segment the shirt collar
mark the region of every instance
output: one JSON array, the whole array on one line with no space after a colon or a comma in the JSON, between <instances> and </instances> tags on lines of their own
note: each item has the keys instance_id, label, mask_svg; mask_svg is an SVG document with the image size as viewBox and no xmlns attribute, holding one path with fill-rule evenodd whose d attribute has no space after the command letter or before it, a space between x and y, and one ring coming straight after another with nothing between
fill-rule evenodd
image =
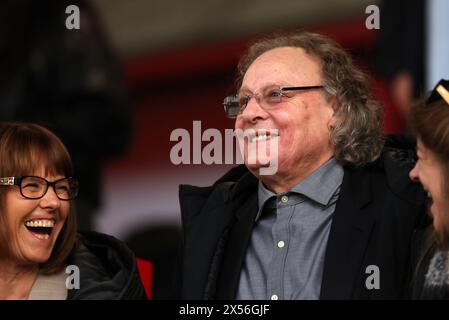
<instances>
[{"instance_id":1,"label":"shirt collar","mask_svg":"<svg viewBox=\"0 0 449 320\"><path fill-rule=\"evenodd\" d=\"M332 200L339 189L342 183L344 171L342 167L333 157L296 185L287 192L282 194L276 194L265 187L265 186L259 179L258 190L258 213L256 217L256 221L258 220L262 212L263 207L268 200L274 197L279 198L284 194L293 193L300 194L324 206L327 206L331 204Z\"/></svg>"}]
</instances>

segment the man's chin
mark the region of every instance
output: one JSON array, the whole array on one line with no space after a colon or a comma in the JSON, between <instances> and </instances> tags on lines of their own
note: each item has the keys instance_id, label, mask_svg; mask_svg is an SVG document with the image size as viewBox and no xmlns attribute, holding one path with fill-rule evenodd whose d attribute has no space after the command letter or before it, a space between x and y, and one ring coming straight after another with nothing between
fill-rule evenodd
<instances>
[{"instance_id":1,"label":"man's chin","mask_svg":"<svg viewBox=\"0 0 449 320\"><path fill-rule=\"evenodd\" d=\"M245 163L245 165L250 172L257 177L260 178L263 176L271 176L276 175L278 170L277 166L278 165L274 163L262 164L261 164L257 162L255 163Z\"/></svg>"},{"instance_id":2,"label":"man's chin","mask_svg":"<svg viewBox=\"0 0 449 320\"><path fill-rule=\"evenodd\" d=\"M250 163L252 164L245 163L245 165L250 172L251 172L257 176L258 176L260 167L261 167L260 164L256 163Z\"/></svg>"}]
</instances>

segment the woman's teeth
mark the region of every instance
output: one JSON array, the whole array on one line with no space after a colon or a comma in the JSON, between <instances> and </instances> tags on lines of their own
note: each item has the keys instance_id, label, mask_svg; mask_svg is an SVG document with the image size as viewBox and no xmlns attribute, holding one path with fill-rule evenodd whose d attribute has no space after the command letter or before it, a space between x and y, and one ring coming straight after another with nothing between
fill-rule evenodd
<instances>
[{"instance_id":1,"label":"woman's teeth","mask_svg":"<svg viewBox=\"0 0 449 320\"><path fill-rule=\"evenodd\" d=\"M55 223L55 221L53 220L39 219L41 220L34 220L26 221L25 224L28 227L50 227L50 228L54 227Z\"/></svg>"},{"instance_id":2,"label":"woman's teeth","mask_svg":"<svg viewBox=\"0 0 449 320\"><path fill-rule=\"evenodd\" d=\"M43 240L49 239L50 236L52 232L52 230L55 225L55 220L51 219L37 219L33 220L29 220L25 222L25 225L28 230L37 238Z\"/></svg>"}]
</instances>

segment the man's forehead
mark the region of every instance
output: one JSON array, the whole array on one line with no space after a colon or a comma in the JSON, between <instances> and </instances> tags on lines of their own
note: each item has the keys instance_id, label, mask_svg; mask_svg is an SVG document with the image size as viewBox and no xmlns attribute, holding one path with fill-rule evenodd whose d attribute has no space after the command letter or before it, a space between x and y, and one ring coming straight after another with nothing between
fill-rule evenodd
<instances>
[{"instance_id":1,"label":"man's forehead","mask_svg":"<svg viewBox=\"0 0 449 320\"><path fill-rule=\"evenodd\" d=\"M308 82L315 82L320 81L322 72L320 60L306 53L304 49L293 47L282 47L269 50L261 55L250 65L243 78L242 85L242 89L247 88L251 89L256 82L258 87L266 86L271 84L286 85L288 84L297 86L302 85L315 85L315 83L311 84Z\"/></svg>"},{"instance_id":2,"label":"man's forehead","mask_svg":"<svg viewBox=\"0 0 449 320\"><path fill-rule=\"evenodd\" d=\"M306 52L303 48L299 47L279 47L277 48L271 49L263 53L254 60L250 67L259 63L271 63L276 62L282 64L298 64L311 65L321 67L321 63L319 58Z\"/></svg>"}]
</instances>

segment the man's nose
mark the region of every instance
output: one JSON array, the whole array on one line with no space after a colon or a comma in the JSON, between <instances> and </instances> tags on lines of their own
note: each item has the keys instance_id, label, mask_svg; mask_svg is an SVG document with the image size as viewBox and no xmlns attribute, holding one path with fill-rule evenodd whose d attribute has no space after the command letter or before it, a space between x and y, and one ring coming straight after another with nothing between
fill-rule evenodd
<instances>
[{"instance_id":1,"label":"man's nose","mask_svg":"<svg viewBox=\"0 0 449 320\"><path fill-rule=\"evenodd\" d=\"M409 173L409 176L411 180L415 182L419 182L420 181L419 179L418 162L414 167Z\"/></svg>"},{"instance_id":2,"label":"man's nose","mask_svg":"<svg viewBox=\"0 0 449 320\"><path fill-rule=\"evenodd\" d=\"M263 119L266 115L266 111L262 108L260 104L260 100L254 94L248 101L246 106L242 112L241 116L244 120L248 122L253 123L257 122L259 119Z\"/></svg>"}]
</instances>

